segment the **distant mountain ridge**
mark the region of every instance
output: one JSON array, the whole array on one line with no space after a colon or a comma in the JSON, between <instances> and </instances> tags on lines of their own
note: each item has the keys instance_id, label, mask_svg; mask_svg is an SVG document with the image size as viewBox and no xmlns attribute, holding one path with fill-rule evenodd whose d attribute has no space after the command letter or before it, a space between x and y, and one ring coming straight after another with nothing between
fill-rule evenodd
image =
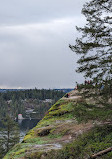
<instances>
[{"instance_id":1,"label":"distant mountain ridge","mask_svg":"<svg viewBox=\"0 0 112 159\"><path fill-rule=\"evenodd\" d=\"M0 89L0 91L1 93L9 91L11 92L12 91L23 91L27 89Z\"/></svg>"},{"instance_id":2,"label":"distant mountain ridge","mask_svg":"<svg viewBox=\"0 0 112 159\"><path fill-rule=\"evenodd\" d=\"M4 91L4 93L8 91L11 91L9 92L14 91L20 91L31 90L29 89L0 89L0 92L3 93ZM57 89L52 89L50 90L63 91L65 93L67 93L73 90L72 88L64 88L60 89L56 88ZM49 89L44 89L47 90ZM40 90L41 90L41 89L40 88Z\"/></svg>"},{"instance_id":3,"label":"distant mountain ridge","mask_svg":"<svg viewBox=\"0 0 112 159\"><path fill-rule=\"evenodd\" d=\"M72 88L65 88L61 89L53 89L59 91L64 91L62 92L66 93L70 92L75 89Z\"/></svg>"}]
</instances>

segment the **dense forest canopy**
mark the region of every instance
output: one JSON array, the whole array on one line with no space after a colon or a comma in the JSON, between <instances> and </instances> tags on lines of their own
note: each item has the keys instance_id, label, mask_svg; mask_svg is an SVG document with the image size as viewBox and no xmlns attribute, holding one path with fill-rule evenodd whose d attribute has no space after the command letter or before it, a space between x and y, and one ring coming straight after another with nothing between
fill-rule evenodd
<instances>
[{"instance_id":1,"label":"dense forest canopy","mask_svg":"<svg viewBox=\"0 0 112 159\"><path fill-rule=\"evenodd\" d=\"M9 112L12 117L13 118L17 117L18 114L23 114L23 116L25 116L25 112L27 108L31 108L32 108L39 112L38 113L39 118L43 117L44 113L50 108L53 103L54 103L65 94L64 92L60 91L53 90L37 89L31 89L27 90L23 90L11 91L7 91L2 93L1 91L0 96L0 117L1 119L7 116L7 112L8 114ZM47 99L51 99L52 102L45 102L43 101ZM30 107L29 106L30 104Z\"/></svg>"}]
</instances>

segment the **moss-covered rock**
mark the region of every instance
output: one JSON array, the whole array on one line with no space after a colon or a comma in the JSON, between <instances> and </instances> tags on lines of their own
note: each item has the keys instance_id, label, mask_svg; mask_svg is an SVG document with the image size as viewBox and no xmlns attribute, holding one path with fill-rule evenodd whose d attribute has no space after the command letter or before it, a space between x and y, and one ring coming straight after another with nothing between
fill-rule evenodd
<instances>
[{"instance_id":1,"label":"moss-covered rock","mask_svg":"<svg viewBox=\"0 0 112 159\"><path fill-rule=\"evenodd\" d=\"M72 92L69 98L64 98L64 97L55 103L49 110L46 114L44 118L38 123L36 127L29 131L24 138L22 143L18 144L11 149L4 158L5 159L34 159L32 158L39 159L66 159L64 158L70 159L75 158L82 159L95 152L97 152L112 145L112 141L111 126L110 127L106 126L104 131L104 128L100 126L105 124L105 123L109 122L109 124L112 120L112 109L110 106L106 107L99 107L98 105L88 104L86 103L84 99L81 98L79 92L72 91ZM101 127L99 128L92 128L97 125ZM108 154L105 159L110 159ZM70 143L67 145L65 144ZM111 157L111 152L110 155Z\"/></svg>"}]
</instances>

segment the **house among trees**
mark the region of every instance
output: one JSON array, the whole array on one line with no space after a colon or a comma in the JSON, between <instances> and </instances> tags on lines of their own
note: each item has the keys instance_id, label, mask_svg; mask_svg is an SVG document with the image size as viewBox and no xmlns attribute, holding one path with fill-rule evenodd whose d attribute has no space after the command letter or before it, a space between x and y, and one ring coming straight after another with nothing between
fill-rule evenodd
<instances>
[{"instance_id":1,"label":"house among trees","mask_svg":"<svg viewBox=\"0 0 112 159\"><path fill-rule=\"evenodd\" d=\"M23 118L22 114L18 114L18 118L19 120L23 119Z\"/></svg>"}]
</instances>

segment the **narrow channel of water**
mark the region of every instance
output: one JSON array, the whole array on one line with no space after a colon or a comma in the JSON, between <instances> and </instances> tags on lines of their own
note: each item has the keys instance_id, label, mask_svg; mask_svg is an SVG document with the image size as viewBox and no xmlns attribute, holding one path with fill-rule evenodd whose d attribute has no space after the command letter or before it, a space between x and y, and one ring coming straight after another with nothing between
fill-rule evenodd
<instances>
[{"instance_id":1,"label":"narrow channel of water","mask_svg":"<svg viewBox=\"0 0 112 159\"><path fill-rule=\"evenodd\" d=\"M23 120L19 120L17 121L20 128L20 142L21 142L28 131L37 125L37 123L41 120L37 119L30 119L32 120L28 119L21 119Z\"/></svg>"}]
</instances>

